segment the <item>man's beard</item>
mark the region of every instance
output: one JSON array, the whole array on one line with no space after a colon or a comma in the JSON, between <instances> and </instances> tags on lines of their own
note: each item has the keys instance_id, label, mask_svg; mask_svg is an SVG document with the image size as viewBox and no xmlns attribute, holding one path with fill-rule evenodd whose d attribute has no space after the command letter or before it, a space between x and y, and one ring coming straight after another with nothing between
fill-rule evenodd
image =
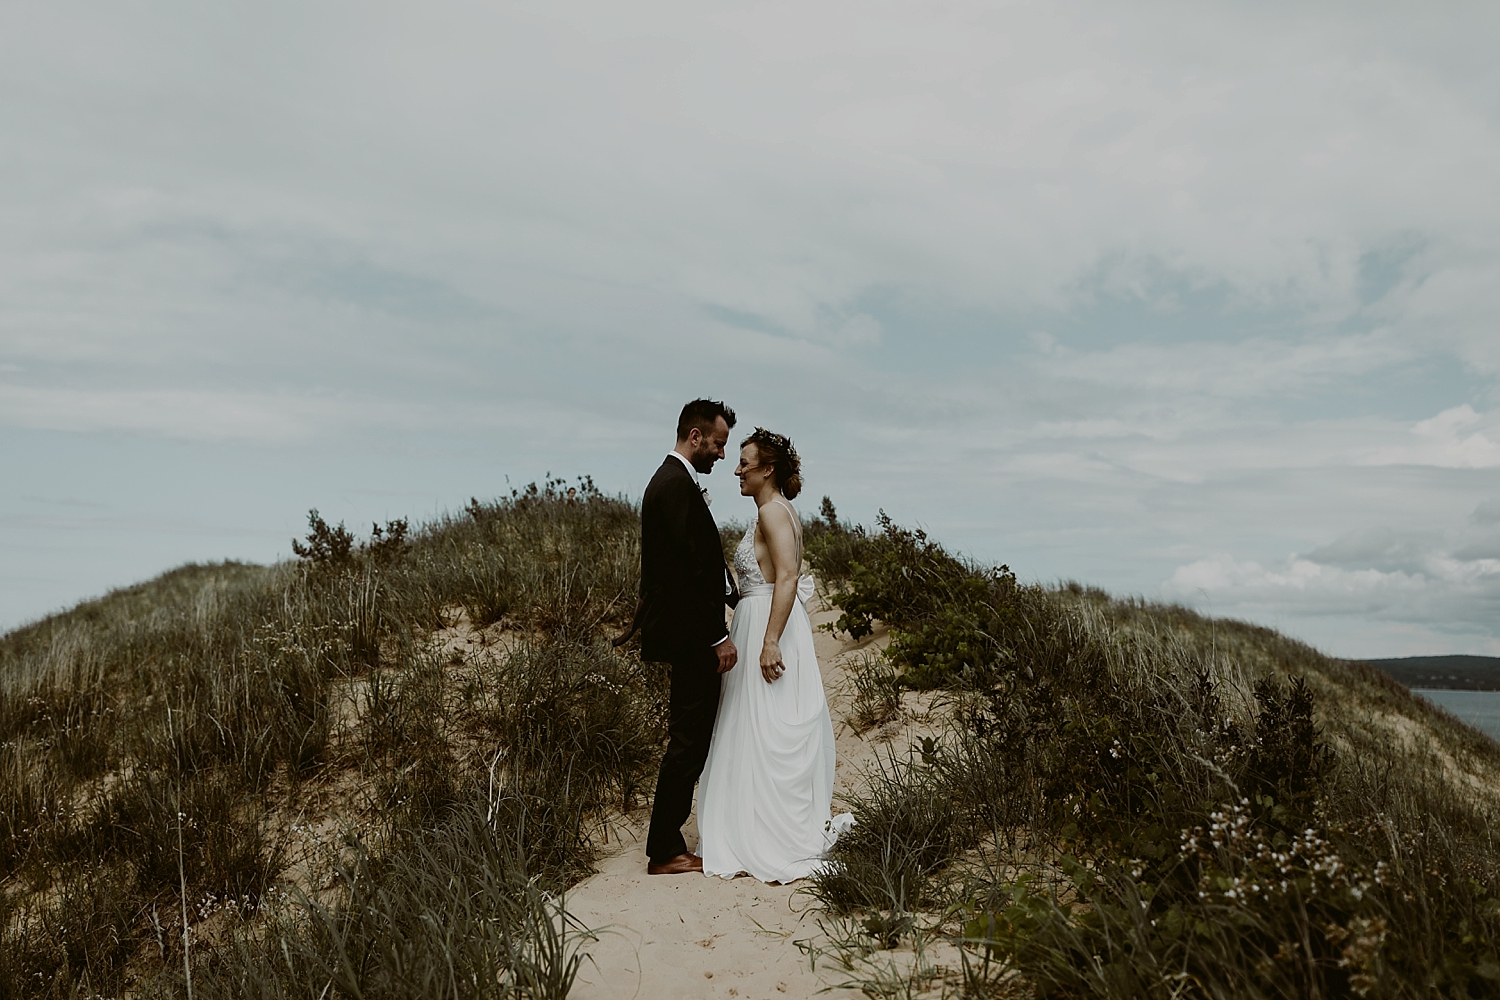
<instances>
[{"instance_id":1,"label":"man's beard","mask_svg":"<svg viewBox=\"0 0 1500 1000\"><path fill-rule=\"evenodd\" d=\"M702 474L710 474L717 457L712 451L706 450L694 451L691 463L695 470Z\"/></svg>"}]
</instances>

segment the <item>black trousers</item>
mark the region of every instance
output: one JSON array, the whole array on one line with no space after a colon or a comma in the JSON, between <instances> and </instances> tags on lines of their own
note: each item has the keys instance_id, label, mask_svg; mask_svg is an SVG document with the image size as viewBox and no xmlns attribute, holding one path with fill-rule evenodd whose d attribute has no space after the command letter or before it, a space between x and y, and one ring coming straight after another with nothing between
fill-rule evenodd
<instances>
[{"instance_id":1,"label":"black trousers","mask_svg":"<svg viewBox=\"0 0 1500 1000\"><path fill-rule=\"evenodd\" d=\"M670 662L669 739L658 777L646 847L648 858L654 862L664 862L685 852L687 848L681 829L691 813L695 786L706 761L720 696L721 678L717 671L718 659L714 647L706 647L704 651Z\"/></svg>"}]
</instances>

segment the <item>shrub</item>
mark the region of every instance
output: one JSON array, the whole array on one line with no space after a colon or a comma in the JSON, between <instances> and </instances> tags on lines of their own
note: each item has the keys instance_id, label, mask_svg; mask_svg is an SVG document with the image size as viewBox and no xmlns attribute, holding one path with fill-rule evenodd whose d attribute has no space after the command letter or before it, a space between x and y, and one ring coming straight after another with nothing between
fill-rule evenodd
<instances>
[{"instance_id":1,"label":"shrub","mask_svg":"<svg viewBox=\"0 0 1500 1000\"><path fill-rule=\"evenodd\" d=\"M391 954L435 983L441 960L469 961L434 938L388 954L413 913L512 906L500 952L476 909L466 932L504 961L510 989L542 997L564 993L577 935L557 936L558 890L587 871L603 810L632 798L654 767L664 723L665 679L633 657L603 648L597 632L633 609L638 585L638 517L633 504L603 495L586 479L572 487L553 479L424 526L389 520L362 542L312 511L297 562L266 568L233 563L184 567L0 637L0 935L0 996L180 995L184 908L201 988L306 992L296 975L338 962L338 948L362 947L372 970L360 989L401 991L414 983L381 955ZM286 902L286 825L333 792L333 807L363 810L359 837L325 847L370 878L322 889L312 909ZM456 665L429 640L465 606L472 625L515 624L534 640L511 657L474 656ZM477 810L498 842L482 863L465 867L448 849L471 851L475 830L462 818ZM312 933L319 912L363 924L347 933ZM341 784L369 793L369 801L342 803ZM513 685L525 698L510 704L498 685ZM220 947L236 937L246 951Z\"/></svg>"},{"instance_id":2,"label":"shrub","mask_svg":"<svg viewBox=\"0 0 1500 1000\"><path fill-rule=\"evenodd\" d=\"M408 543L409 524L406 518L387 521L384 529L377 523L372 523L371 537L365 546L365 553L379 565L386 565L403 555Z\"/></svg>"},{"instance_id":3,"label":"shrub","mask_svg":"<svg viewBox=\"0 0 1500 1000\"><path fill-rule=\"evenodd\" d=\"M1015 990L1014 972L1040 997L1147 997L1472 996L1500 994L1500 881L1487 798L1456 788L1443 759L1418 755L1368 725L1368 703L1388 712L1431 715L1414 700L1264 629L1106 596L1077 586L1047 591L954 559L920 533L894 527L883 517L878 535L843 526L825 530L820 551L847 629L866 632L878 618L891 627L890 659L902 666L901 683L950 689L956 723L906 768L882 768L855 807L859 823L816 880L815 893L835 910L863 912L884 928L898 907L926 904L954 916L950 932L963 948L967 993L978 996ZM1500 754L1454 735L1450 753L1494 770ZM1348 751L1336 757L1325 733L1331 712ZM1355 700L1325 705L1319 689Z\"/></svg>"},{"instance_id":4,"label":"shrub","mask_svg":"<svg viewBox=\"0 0 1500 1000\"><path fill-rule=\"evenodd\" d=\"M295 539L291 542L293 551L298 557L321 569L336 569L346 567L352 560L354 537L341 522L335 527L330 527L315 508L309 511L308 519L309 529L305 544Z\"/></svg>"},{"instance_id":5,"label":"shrub","mask_svg":"<svg viewBox=\"0 0 1500 1000\"><path fill-rule=\"evenodd\" d=\"M830 590L830 599L842 612L834 627L856 639L870 634L877 619L889 626L894 637L887 656L903 670L902 683L919 689L943 686L958 678L987 679L1008 668L1023 619L1018 612L1018 587L1007 566L983 569L954 558L922 531L898 527L881 511L878 535L840 525L830 502L824 510L831 523L807 544L808 559Z\"/></svg>"},{"instance_id":6,"label":"shrub","mask_svg":"<svg viewBox=\"0 0 1500 1000\"><path fill-rule=\"evenodd\" d=\"M1255 737L1242 784L1253 794L1271 796L1306 808L1310 799L1322 786L1334 761L1333 751L1320 739L1321 733L1313 717L1314 697L1304 677L1294 675L1286 687L1273 677L1262 678L1255 686L1255 697L1259 710L1255 723Z\"/></svg>"}]
</instances>

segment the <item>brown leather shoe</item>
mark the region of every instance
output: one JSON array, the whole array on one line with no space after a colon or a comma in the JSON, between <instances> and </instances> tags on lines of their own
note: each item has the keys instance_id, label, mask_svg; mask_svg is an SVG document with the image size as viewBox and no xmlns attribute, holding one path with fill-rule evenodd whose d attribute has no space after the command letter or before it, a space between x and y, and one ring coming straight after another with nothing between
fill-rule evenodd
<instances>
[{"instance_id":1,"label":"brown leather shoe","mask_svg":"<svg viewBox=\"0 0 1500 1000\"><path fill-rule=\"evenodd\" d=\"M664 862L648 862L648 875L701 873L703 869L701 858L691 853L684 853Z\"/></svg>"}]
</instances>

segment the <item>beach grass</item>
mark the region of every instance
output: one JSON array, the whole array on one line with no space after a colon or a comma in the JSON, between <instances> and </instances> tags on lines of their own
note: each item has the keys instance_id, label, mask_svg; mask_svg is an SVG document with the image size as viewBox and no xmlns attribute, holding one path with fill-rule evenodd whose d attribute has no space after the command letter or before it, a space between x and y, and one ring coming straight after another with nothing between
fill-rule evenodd
<instances>
[{"instance_id":1,"label":"beach grass","mask_svg":"<svg viewBox=\"0 0 1500 1000\"><path fill-rule=\"evenodd\" d=\"M363 541L313 512L299 560L267 567L231 563L187 566L0 637L0 819L0 996L564 996L588 933L563 919L563 890L589 870L607 817L636 799L653 773L665 727L665 675L601 639L633 611L638 575L638 512L630 502L601 495L586 479L571 487L555 480L411 530L402 521L379 527Z\"/></svg>"},{"instance_id":2,"label":"beach grass","mask_svg":"<svg viewBox=\"0 0 1500 1000\"><path fill-rule=\"evenodd\" d=\"M666 669L607 643L634 612L639 568L638 509L627 500L553 480L415 527L397 520L361 536L312 512L298 559L270 566L190 565L0 636L0 995L19 997L565 997L594 938L567 915L567 889L590 872L616 818L646 801L666 731ZM846 636L891 635L852 659L850 727L885 748L849 798L859 822L807 890L826 933L803 945L841 980L876 996L1215 997L1458 997L1500 995L1500 874L1492 832L1500 799L1500 747L1374 670L1334 659L1270 630L1073 585L1025 585L1007 567L979 565L883 518L872 530L843 523L828 501L805 527L809 560ZM909 747L890 738L915 690L941 723ZM726 553L744 528L725 526Z\"/></svg>"},{"instance_id":3,"label":"beach grass","mask_svg":"<svg viewBox=\"0 0 1500 1000\"><path fill-rule=\"evenodd\" d=\"M943 733L907 750L894 747L853 803L859 823L811 890L831 914L845 915L838 953L872 974L853 980L873 995L899 995L913 980L892 983L888 963L846 957L906 941L942 940L958 948L953 989L966 996L1125 997L1490 997L1500 992L1500 860L1493 834L1500 797L1500 747L1373 670L1335 660L1271 630L1071 585L1022 586L1006 568L975 565L884 518L873 532L828 519L809 557L842 615L838 626L858 636L885 621L893 637L884 654L901 687L938 692L950 709Z\"/></svg>"}]
</instances>

